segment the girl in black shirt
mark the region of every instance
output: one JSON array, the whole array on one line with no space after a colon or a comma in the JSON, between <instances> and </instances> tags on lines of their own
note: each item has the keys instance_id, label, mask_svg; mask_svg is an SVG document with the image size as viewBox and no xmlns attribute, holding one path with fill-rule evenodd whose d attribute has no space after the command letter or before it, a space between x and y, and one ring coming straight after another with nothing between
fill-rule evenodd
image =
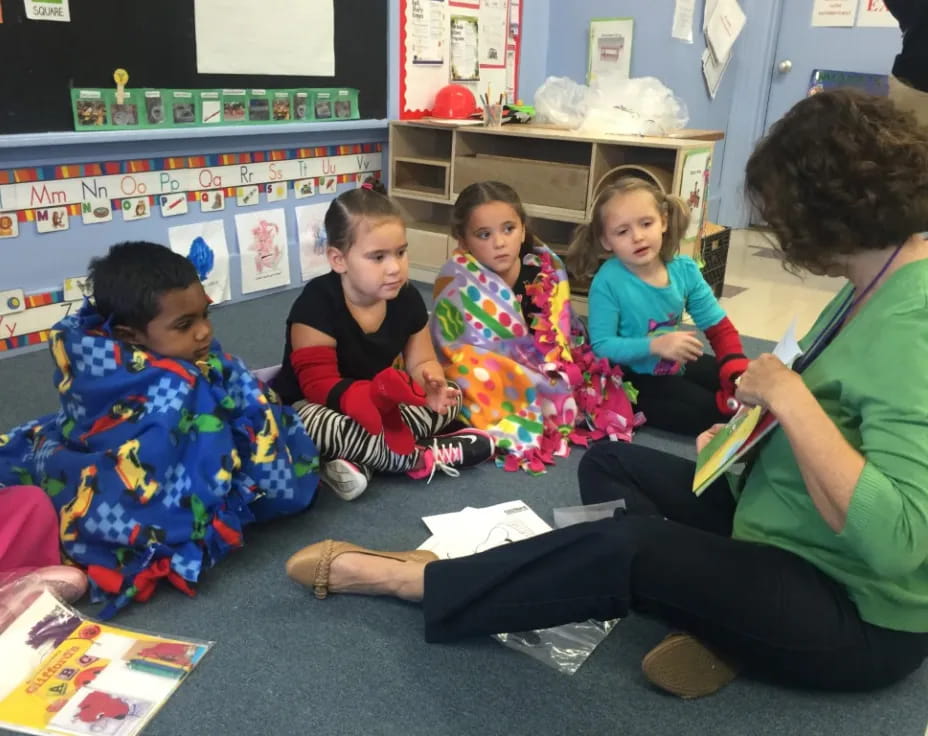
<instances>
[{"instance_id":1,"label":"girl in black shirt","mask_svg":"<svg viewBox=\"0 0 928 736\"><path fill-rule=\"evenodd\" d=\"M293 403L325 462L321 477L346 501L363 493L373 471L405 472L414 478L432 477L437 469L456 477L457 468L481 462L493 455L494 443L487 433L475 430L438 435L459 413L462 398L457 386L447 383L437 361L427 327L428 314L420 294L408 281L406 229L397 207L369 180L363 187L343 193L332 202L326 214L327 252L332 271L309 282L294 304L287 321L286 344L281 370L274 383L285 402ZM393 367L401 357L406 370Z\"/></svg>"}]
</instances>

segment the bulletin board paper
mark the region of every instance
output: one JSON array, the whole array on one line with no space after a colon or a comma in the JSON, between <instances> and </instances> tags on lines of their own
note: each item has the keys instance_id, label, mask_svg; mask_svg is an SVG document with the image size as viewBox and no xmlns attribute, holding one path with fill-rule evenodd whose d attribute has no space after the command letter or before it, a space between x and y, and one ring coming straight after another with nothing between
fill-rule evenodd
<instances>
[{"instance_id":1,"label":"bulletin board paper","mask_svg":"<svg viewBox=\"0 0 928 736\"><path fill-rule=\"evenodd\" d=\"M479 61L481 69L495 68L500 69L505 69L509 10L507 0L483 0L480 14Z\"/></svg>"},{"instance_id":2,"label":"bulletin board paper","mask_svg":"<svg viewBox=\"0 0 928 736\"><path fill-rule=\"evenodd\" d=\"M447 40L445 36L445 28L447 23L446 0L410 0L410 21L406 29L409 35L410 51L413 64L443 64L447 51Z\"/></svg>"},{"instance_id":3,"label":"bulletin board paper","mask_svg":"<svg viewBox=\"0 0 928 736\"><path fill-rule=\"evenodd\" d=\"M290 0L195 0L197 71L202 74L256 74L310 76L335 76L334 28L334 0L317 0L298 2Z\"/></svg>"},{"instance_id":4,"label":"bulletin board paper","mask_svg":"<svg viewBox=\"0 0 928 736\"><path fill-rule=\"evenodd\" d=\"M451 39L450 46L451 68L451 82L480 81L479 47L479 18L472 16L451 15Z\"/></svg>"},{"instance_id":5,"label":"bulletin board paper","mask_svg":"<svg viewBox=\"0 0 928 736\"><path fill-rule=\"evenodd\" d=\"M857 18L857 25L861 27L898 27L898 22L886 7L885 3L881 0L860 0Z\"/></svg>"},{"instance_id":6,"label":"bulletin board paper","mask_svg":"<svg viewBox=\"0 0 928 736\"><path fill-rule=\"evenodd\" d=\"M482 0L478 2L463 2L459 0L400 0L400 70L399 99L400 119L414 119L430 115L435 95L442 87L452 82L451 67L451 16L469 16L477 19L478 35L477 57L478 79L454 82L469 88L476 98L489 88L496 94L505 93L513 102L518 96L518 74L521 48L522 0ZM442 24L440 38L433 36L440 15Z\"/></svg>"}]
</instances>

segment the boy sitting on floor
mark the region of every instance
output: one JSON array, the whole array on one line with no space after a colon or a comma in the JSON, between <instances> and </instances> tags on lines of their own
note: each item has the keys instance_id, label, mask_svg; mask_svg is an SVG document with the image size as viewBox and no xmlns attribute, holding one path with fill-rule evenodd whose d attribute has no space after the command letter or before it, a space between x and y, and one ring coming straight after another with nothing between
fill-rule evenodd
<instances>
[{"instance_id":1,"label":"boy sitting on floor","mask_svg":"<svg viewBox=\"0 0 928 736\"><path fill-rule=\"evenodd\" d=\"M312 502L318 479L318 452L289 407L282 407L273 391L259 382L238 359L223 352L212 336L208 298L190 261L161 245L135 241L113 246L105 257L92 260L88 271L95 301L60 321L50 333L50 349L56 364L55 382L60 396L61 410L0 435L0 483L34 483L45 488L59 512L62 549L71 560L87 569L95 595L110 602L101 615L109 616L132 599L147 600L162 577L191 595L199 574L241 544L244 525L300 511Z\"/></svg>"}]
</instances>

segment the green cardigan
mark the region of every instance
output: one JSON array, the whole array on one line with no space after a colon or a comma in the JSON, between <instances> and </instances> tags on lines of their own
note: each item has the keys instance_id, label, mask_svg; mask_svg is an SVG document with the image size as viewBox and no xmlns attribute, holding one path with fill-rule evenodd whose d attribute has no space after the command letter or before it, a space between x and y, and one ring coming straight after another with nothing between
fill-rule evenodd
<instances>
[{"instance_id":1,"label":"green cardigan","mask_svg":"<svg viewBox=\"0 0 928 736\"><path fill-rule=\"evenodd\" d=\"M802 374L803 380L850 445L862 454L866 463L855 488L844 529L838 534L829 528L812 503L783 429L777 427L760 450L741 489L734 520L733 538L773 545L799 555L845 586L863 620L885 628L928 633L928 259L906 265L891 275L854 317ZM801 345L808 348L848 294L849 284L827 307Z\"/></svg>"}]
</instances>

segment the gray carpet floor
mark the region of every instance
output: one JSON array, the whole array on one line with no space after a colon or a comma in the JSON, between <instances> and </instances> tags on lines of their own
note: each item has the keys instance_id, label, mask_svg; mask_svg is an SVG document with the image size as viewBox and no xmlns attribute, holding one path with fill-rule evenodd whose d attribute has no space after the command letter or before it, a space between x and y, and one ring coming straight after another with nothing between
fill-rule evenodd
<instances>
[{"instance_id":1,"label":"gray carpet floor","mask_svg":"<svg viewBox=\"0 0 928 736\"><path fill-rule=\"evenodd\" d=\"M283 562L303 545L331 536L377 547L404 548L421 543L428 534L420 516L522 498L550 523L552 508L577 504L576 473L580 450L542 477L508 474L487 465L463 472L459 480L439 476L429 486L402 478L377 477L367 493L353 503L342 502L323 486L312 508L298 516L246 530L246 546L203 576L198 596L191 600L173 590L162 589L151 602L130 607L115 623L144 630L214 640L217 644L145 731L152 736L288 734L441 736L475 734L513 736L551 734L781 734L922 736L928 717L928 667L894 688L871 694L826 694L795 691L741 678L713 697L685 702L651 689L640 673L640 658L668 632L661 623L635 616L621 622L575 675L569 677L486 638L450 645L428 645L422 640L420 611L399 601L340 596L318 601L286 578ZM285 317L296 290L214 310L216 332L224 347L256 368L279 362ZM50 358L44 350L0 361L0 429L56 409ZM642 430L635 441L689 455L691 444L655 431ZM756 354L770 345L747 339L748 354Z\"/></svg>"}]
</instances>

